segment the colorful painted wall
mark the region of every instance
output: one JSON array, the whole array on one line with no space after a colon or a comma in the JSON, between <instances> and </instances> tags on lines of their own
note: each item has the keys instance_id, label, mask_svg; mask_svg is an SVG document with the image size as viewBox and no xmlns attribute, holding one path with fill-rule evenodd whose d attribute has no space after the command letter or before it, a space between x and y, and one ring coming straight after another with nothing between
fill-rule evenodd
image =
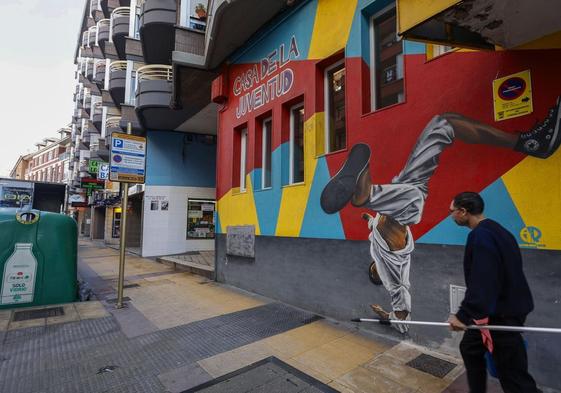
<instances>
[{"instance_id":1,"label":"colorful painted wall","mask_svg":"<svg viewBox=\"0 0 561 393\"><path fill-rule=\"evenodd\" d=\"M370 111L370 19L392 2L379 0L351 0L344 3L336 0L310 0L280 17L233 56L227 73L229 100L219 115L218 168L217 172L218 230L223 234L230 225L255 225L256 235L311 238L365 240L368 236L368 228L360 217L362 210L349 205L337 214L329 215L320 209L319 196L329 179L338 171L348 154L348 148L359 142L368 143L372 151L371 174L374 183L385 184L400 172L421 131L433 116L445 112L457 112L511 133L526 131L543 118L561 93L561 50L526 50L502 52L458 51L427 60L425 44L404 42L405 102L375 111ZM454 194L467 190L481 192L487 203L486 215L498 220L516 235L522 247L561 250L561 151L543 161L511 150L456 141L440 158L440 164L429 185L429 194L421 222L411 228L417 243L464 244L467 232L448 219L448 206ZM323 155L324 127L324 67L344 56L346 66L346 90L347 150ZM500 122L494 122L492 81L523 70L531 70L533 113ZM286 185L289 130L287 108L302 99L305 106L305 182L298 185ZM260 144L257 139L261 119L272 115L272 188L261 190L256 187L261 171ZM247 191L240 193L236 151L239 141L237 130L246 125L249 134L246 176Z\"/></svg>"}]
</instances>

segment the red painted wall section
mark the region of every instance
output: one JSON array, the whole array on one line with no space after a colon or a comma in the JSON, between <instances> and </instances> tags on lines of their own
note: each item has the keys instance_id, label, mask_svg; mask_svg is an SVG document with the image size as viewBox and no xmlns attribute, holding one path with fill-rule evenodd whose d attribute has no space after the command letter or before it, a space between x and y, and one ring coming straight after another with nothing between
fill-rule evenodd
<instances>
[{"instance_id":1,"label":"red painted wall section","mask_svg":"<svg viewBox=\"0 0 561 393\"><path fill-rule=\"evenodd\" d=\"M446 112L458 112L506 131L517 132L528 130L539 120L543 120L549 108L561 92L561 51L516 51L506 52L468 52L452 53L427 62L424 55L405 55L406 99L404 103L373 112L364 114L364 94L368 94L368 69L361 58L347 58L347 92L363 92L348 94L347 118L349 145L361 142L369 143L372 151L371 172L373 183L387 183L400 172L425 124L435 115ZM440 164L429 185L429 194L421 223L412 228L415 238L420 237L447 216L450 201L456 193L467 190L480 191L523 159L525 155L510 150L489 146L469 145L457 140L453 145L442 154ZM493 119L492 81L497 78L527 69L531 70L533 90L534 112L530 115L496 123ZM348 239L365 239L369 233L366 226L360 224L360 210L349 205L341 213L345 234ZM345 160L347 151L327 156L330 175L335 174ZM552 52L560 56L552 56Z\"/></svg>"}]
</instances>

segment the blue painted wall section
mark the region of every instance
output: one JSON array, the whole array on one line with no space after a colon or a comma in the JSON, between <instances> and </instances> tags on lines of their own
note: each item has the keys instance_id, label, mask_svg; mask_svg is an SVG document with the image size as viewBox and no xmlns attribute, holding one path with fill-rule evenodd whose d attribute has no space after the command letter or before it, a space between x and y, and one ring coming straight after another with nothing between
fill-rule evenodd
<instances>
[{"instance_id":1,"label":"blue painted wall section","mask_svg":"<svg viewBox=\"0 0 561 393\"><path fill-rule=\"evenodd\" d=\"M300 237L314 237L332 239L345 239L344 231L339 213L335 214L327 214L321 209L319 201L321 193L330 178L329 172L325 158L321 156L318 160L313 181L308 200L300 234Z\"/></svg>"},{"instance_id":2,"label":"blue painted wall section","mask_svg":"<svg viewBox=\"0 0 561 393\"><path fill-rule=\"evenodd\" d=\"M526 226L513 202L501 178L482 190L481 194L486 204L484 213L487 217L497 221L513 234L519 243L523 243L520 237L520 231ZM449 216L441 222L417 241L419 243L442 244L464 245L469 233L469 228L457 226Z\"/></svg>"},{"instance_id":3,"label":"blue painted wall section","mask_svg":"<svg viewBox=\"0 0 561 393\"><path fill-rule=\"evenodd\" d=\"M169 186L215 187L216 181L216 144L205 143L206 136L186 133L165 131L147 131L147 176L146 185Z\"/></svg>"},{"instance_id":4,"label":"blue painted wall section","mask_svg":"<svg viewBox=\"0 0 561 393\"><path fill-rule=\"evenodd\" d=\"M315 20L317 5L317 0L313 0L304 3L291 12L282 15L270 23L266 28L254 35L254 37L260 37L251 41L241 50L231 56L231 62L238 64L258 63L262 59L267 57L271 53L271 48L266 45L257 45L265 36L268 42L274 42L280 44L284 43L286 52L288 52L291 37L295 35L300 53L299 61L307 59ZM285 22L290 18L290 23Z\"/></svg>"}]
</instances>

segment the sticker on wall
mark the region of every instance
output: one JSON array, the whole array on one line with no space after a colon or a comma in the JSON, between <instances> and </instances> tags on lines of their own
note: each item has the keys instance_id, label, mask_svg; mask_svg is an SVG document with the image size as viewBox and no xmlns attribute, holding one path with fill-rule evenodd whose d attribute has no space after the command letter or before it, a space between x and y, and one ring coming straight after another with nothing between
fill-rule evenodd
<instances>
[{"instance_id":1,"label":"sticker on wall","mask_svg":"<svg viewBox=\"0 0 561 393\"><path fill-rule=\"evenodd\" d=\"M16 243L14 252L7 261L5 265L2 283L1 299L0 304L7 304L28 303L32 302L34 293L36 272L37 268L37 261L32 251L33 244L29 243Z\"/></svg>"},{"instance_id":2,"label":"sticker on wall","mask_svg":"<svg viewBox=\"0 0 561 393\"><path fill-rule=\"evenodd\" d=\"M521 72L493 80L493 88L494 110L495 121L500 121L529 114L533 112L532 90L531 83L530 70L526 70Z\"/></svg>"}]
</instances>

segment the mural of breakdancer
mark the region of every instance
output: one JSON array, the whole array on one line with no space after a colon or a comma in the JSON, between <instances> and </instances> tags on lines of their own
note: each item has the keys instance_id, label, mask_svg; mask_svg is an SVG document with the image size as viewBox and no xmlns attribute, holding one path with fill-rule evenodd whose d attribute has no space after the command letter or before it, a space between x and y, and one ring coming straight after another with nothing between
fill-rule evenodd
<instances>
[{"instance_id":1,"label":"mural of breakdancer","mask_svg":"<svg viewBox=\"0 0 561 393\"><path fill-rule=\"evenodd\" d=\"M370 246L370 252L373 259L369 274L375 283L383 285L390 295L392 311L387 312L378 304L371 305L372 309L382 318L410 320L411 302L409 273L414 241L409 227L421 221L425 201L428 195L428 182L438 166L440 154L457 138L469 144L483 144L516 150L532 156L545 159L554 153L561 143L560 118L560 97L555 106L551 108L544 121L528 131L517 134L508 133L457 113L445 113L434 117L426 126L420 135L402 171L392 179L391 184L372 184L369 168L370 156L370 149L368 145L360 143L353 146L343 166L324 188L320 198L321 207L327 214L333 214L341 210L350 202L353 206L367 208L376 212L375 216L364 212L361 217L368 221ZM408 330L406 326L393 325L403 334Z\"/></svg>"}]
</instances>

